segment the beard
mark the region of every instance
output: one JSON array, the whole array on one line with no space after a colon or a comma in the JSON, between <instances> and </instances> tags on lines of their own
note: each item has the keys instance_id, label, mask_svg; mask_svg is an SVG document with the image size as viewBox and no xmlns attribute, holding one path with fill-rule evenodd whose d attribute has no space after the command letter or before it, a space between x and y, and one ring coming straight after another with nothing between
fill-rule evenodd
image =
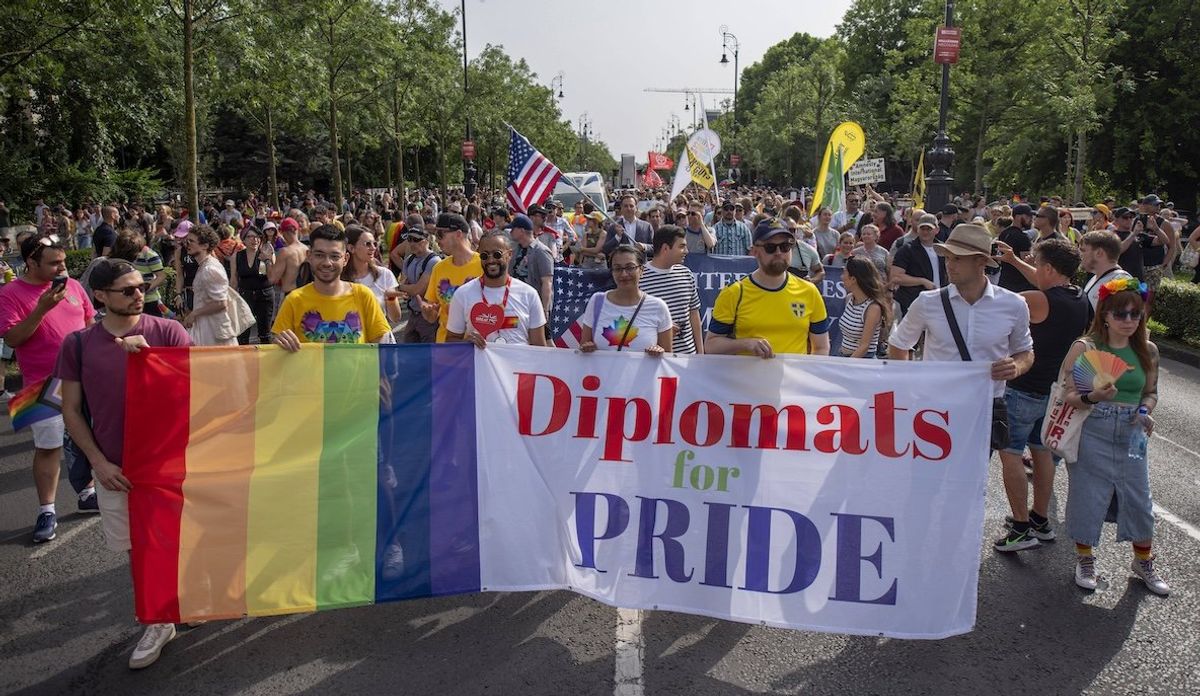
<instances>
[{"instance_id":1,"label":"beard","mask_svg":"<svg viewBox=\"0 0 1200 696\"><path fill-rule=\"evenodd\" d=\"M502 263L490 262L488 264L484 264L483 271L485 276L490 279L495 279L503 277L506 271L505 267Z\"/></svg>"},{"instance_id":2,"label":"beard","mask_svg":"<svg viewBox=\"0 0 1200 696\"><path fill-rule=\"evenodd\" d=\"M144 303L138 303L130 307L123 309L118 309L111 306L107 307L108 312L118 316L137 316L143 314L144 310Z\"/></svg>"},{"instance_id":3,"label":"beard","mask_svg":"<svg viewBox=\"0 0 1200 696\"><path fill-rule=\"evenodd\" d=\"M775 254L771 257L763 262L763 270L772 275L778 275L786 272L789 265L789 259L785 257L781 258Z\"/></svg>"}]
</instances>

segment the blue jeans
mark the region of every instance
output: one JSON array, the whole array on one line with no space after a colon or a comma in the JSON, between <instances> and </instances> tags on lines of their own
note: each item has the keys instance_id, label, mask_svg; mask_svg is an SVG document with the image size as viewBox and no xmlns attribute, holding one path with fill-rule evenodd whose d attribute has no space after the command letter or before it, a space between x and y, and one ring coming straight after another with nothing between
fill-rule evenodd
<instances>
[{"instance_id":1,"label":"blue jeans","mask_svg":"<svg viewBox=\"0 0 1200 696\"><path fill-rule=\"evenodd\" d=\"M1027 445L1031 450L1042 450L1046 449L1041 440L1040 431L1042 427L1049 396L1034 394L1007 387L1005 391L1005 399L1008 411L1008 421L1011 441L1003 451L1021 455Z\"/></svg>"},{"instance_id":2,"label":"blue jeans","mask_svg":"<svg viewBox=\"0 0 1200 696\"><path fill-rule=\"evenodd\" d=\"M76 234L76 245L78 249L87 249L92 247L92 234Z\"/></svg>"},{"instance_id":3,"label":"blue jeans","mask_svg":"<svg viewBox=\"0 0 1200 696\"><path fill-rule=\"evenodd\" d=\"M1102 526L1114 497L1117 502L1117 541L1138 541L1152 538L1154 523L1147 459L1133 459L1128 456L1128 446L1134 427L1142 427L1132 421L1138 406L1102 403L1094 406L1083 426L1079 447L1079 461L1068 465L1069 478L1066 511L1066 531L1076 542L1094 546L1098 544Z\"/></svg>"}]
</instances>

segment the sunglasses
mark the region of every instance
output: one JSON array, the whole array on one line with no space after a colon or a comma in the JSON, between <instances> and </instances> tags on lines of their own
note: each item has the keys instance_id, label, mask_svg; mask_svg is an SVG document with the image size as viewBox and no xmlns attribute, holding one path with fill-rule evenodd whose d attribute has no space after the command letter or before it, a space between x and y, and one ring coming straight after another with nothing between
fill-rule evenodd
<instances>
[{"instance_id":1,"label":"sunglasses","mask_svg":"<svg viewBox=\"0 0 1200 696\"><path fill-rule=\"evenodd\" d=\"M145 284L139 284L137 285L129 286L122 288L110 288L106 289L106 292L118 292L128 298L132 298L136 295L141 295L145 293Z\"/></svg>"},{"instance_id":2,"label":"sunglasses","mask_svg":"<svg viewBox=\"0 0 1200 696\"><path fill-rule=\"evenodd\" d=\"M761 248L768 254L774 254L778 252L790 252L794 245L792 242L781 242L777 243L765 243L758 245Z\"/></svg>"},{"instance_id":3,"label":"sunglasses","mask_svg":"<svg viewBox=\"0 0 1200 696\"><path fill-rule=\"evenodd\" d=\"M1141 312L1130 310L1123 311L1112 311L1108 312L1109 316L1114 319L1123 320L1133 320L1137 319L1140 320L1141 316Z\"/></svg>"},{"instance_id":4,"label":"sunglasses","mask_svg":"<svg viewBox=\"0 0 1200 696\"><path fill-rule=\"evenodd\" d=\"M494 251L490 252L484 251L480 251L478 254L482 261L487 262L489 259L498 261L503 259L504 255L504 251Z\"/></svg>"}]
</instances>

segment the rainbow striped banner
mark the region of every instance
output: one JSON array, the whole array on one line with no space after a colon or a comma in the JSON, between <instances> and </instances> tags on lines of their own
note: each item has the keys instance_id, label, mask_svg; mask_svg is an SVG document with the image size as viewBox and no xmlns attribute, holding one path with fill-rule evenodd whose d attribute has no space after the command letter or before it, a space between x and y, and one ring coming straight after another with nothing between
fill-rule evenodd
<instances>
[{"instance_id":1,"label":"rainbow striped banner","mask_svg":"<svg viewBox=\"0 0 1200 696\"><path fill-rule=\"evenodd\" d=\"M129 498L136 613L142 622L174 622L303 612L481 590L473 346L308 345L294 355L269 346L254 350L222 348L150 349L129 357L124 469L133 486Z\"/></svg>"},{"instance_id":2,"label":"rainbow striped banner","mask_svg":"<svg viewBox=\"0 0 1200 696\"><path fill-rule=\"evenodd\" d=\"M8 405L11 422L14 431L30 426L34 423L61 415L61 381L49 377L23 388L10 398Z\"/></svg>"}]
</instances>

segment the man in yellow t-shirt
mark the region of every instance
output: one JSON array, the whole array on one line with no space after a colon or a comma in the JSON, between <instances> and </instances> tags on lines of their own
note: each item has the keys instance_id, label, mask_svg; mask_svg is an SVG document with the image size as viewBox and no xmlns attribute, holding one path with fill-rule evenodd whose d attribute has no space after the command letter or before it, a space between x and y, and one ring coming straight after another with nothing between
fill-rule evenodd
<instances>
[{"instance_id":1,"label":"man in yellow t-shirt","mask_svg":"<svg viewBox=\"0 0 1200 696\"><path fill-rule=\"evenodd\" d=\"M430 322L438 321L436 343L446 343L447 324L450 302L456 290L470 280L483 276L481 260L471 247L469 241L469 228L463 215L451 213L440 213L437 219L435 231L439 245L446 257L433 267L421 306L423 317Z\"/></svg>"},{"instance_id":2,"label":"man in yellow t-shirt","mask_svg":"<svg viewBox=\"0 0 1200 696\"><path fill-rule=\"evenodd\" d=\"M705 353L753 355L765 358L784 353L829 355L829 322L823 298L815 285L787 272L792 250L797 242L790 231L776 219L770 217L756 225L751 253L758 260L758 268L747 277L724 288L715 303L705 343Z\"/></svg>"},{"instance_id":3,"label":"man in yellow t-shirt","mask_svg":"<svg viewBox=\"0 0 1200 696\"><path fill-rule=\"evenodd\" d=\"M379 343L391 330L377 299L371 290L363 285L341 280L341 274L348 260L345 233L330 225L320 225L310 235L311 247L307 261L312 271L313 282L290 293L285 297L272 327L273 342L289 352L299 351L301 343Z\"/></svg>"}]
</instances>

